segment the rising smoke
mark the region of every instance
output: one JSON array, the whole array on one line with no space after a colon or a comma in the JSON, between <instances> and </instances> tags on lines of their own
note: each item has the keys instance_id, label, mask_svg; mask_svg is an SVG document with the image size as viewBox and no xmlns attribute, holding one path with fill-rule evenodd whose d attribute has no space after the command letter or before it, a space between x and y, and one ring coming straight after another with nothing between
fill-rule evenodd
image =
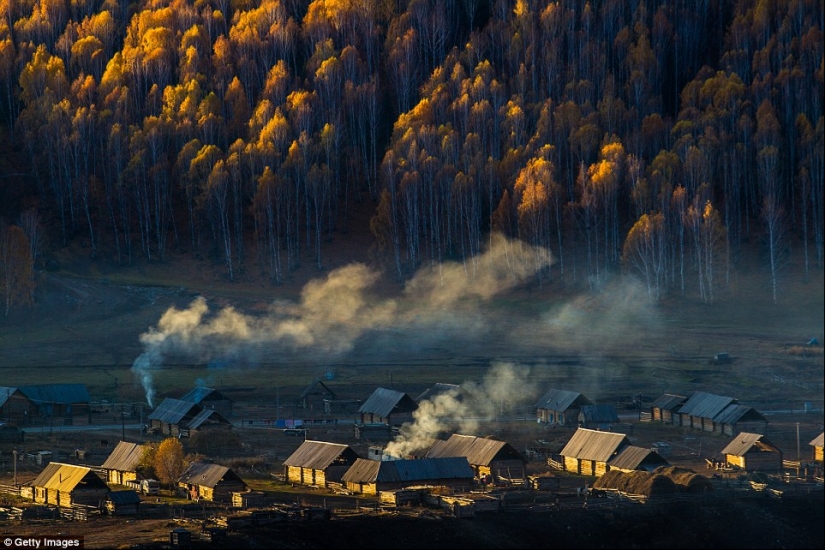
<instances>
[{"instance_id":1,"label":"rising smoke","mask_svg":"<svg viewBox=\"0 0 825 550\"><path fill-rule=\"evenodd\" d=\"M456 330L468 338L485 330L484 321L471 311L456 312L458 301L486 300L526 279L553 262L549 253L496 235L487 251L465 262L447 262L420 270L404 288L404 296L411 305L402 310L396 300L369 300L369 291L382 275L361 264L352 264L333 271L324 279L310 281L303 289L299 303L275 302L263 316L246 315L229 306L212 315L204 297L195 298L186 309L168 308L157 324L139 337L145 351L133 362L132 371L144 389L147 403L154 407L154 374L170 356L193 363L209 363L218 359L227 363L257 363L263 353L272 354L278 351L298 351L306 358L326 361L351 351L357 339L369 331L379 329L414 335L418 347L426 338L449 339Z\"/></svg>"}]
</instances>

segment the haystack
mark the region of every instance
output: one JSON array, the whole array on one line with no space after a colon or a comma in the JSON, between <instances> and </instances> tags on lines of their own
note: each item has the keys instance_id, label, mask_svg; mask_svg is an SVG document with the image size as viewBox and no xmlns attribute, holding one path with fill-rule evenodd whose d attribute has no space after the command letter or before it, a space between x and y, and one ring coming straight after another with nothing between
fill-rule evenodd
<instances>
[{"instance_id":1,"label":"haystack","mask_svg":"<svg viewBox=\"0 0 825 550\"><path fill-rule=\"evenodd\" d=\"M654 474L646 471L622 472L618 470L611 470L599 478L595 481L593 487L599 489L615 489L626 493L647 496L653 496L669 494L673 494L679 491L675 483L668 476Z\"/></svg>"},{"instance_id":2,"label":"haystack","mask_svg":"<svg viewBox=\"0 0 825 550\"><path fill-rule=\"evenodd\" d=\"M682 492L689 493L705 493L713 490L713 485L710 479L689 469L675 466L662 466L655 469L653 473L669 477L679 487Z\"/></svg>"}]
</instances>

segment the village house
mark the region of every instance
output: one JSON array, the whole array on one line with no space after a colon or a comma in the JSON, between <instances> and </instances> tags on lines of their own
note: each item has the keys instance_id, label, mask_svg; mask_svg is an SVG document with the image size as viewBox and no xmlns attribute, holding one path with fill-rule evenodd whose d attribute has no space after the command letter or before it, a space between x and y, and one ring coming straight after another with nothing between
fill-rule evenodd
<instances>
[{"instance_id":1,"label":"village house","mask_svg":"<svg viewBox=\"0 0 825 550\"><path fill-rule=\"evenodd\" d=\"M665 393L651 403L651 421L660 421L664 423L670 424L678 422L678 412L682 405L687 401L687 397L681 395Z\"/></svg>"},{"instance_id":2,"label":"village house","mask_svg":"<svg viewBox=\"0 0 825 550\"><path fill-rule=\"evenodd\" d=\"M616 456L608 461L608 471L618 470L625 472L642 471L653 472L656 468L669 465L668 461L657 452L651 449L630 445L620 450Z\"/></svg>"},{"instance_id":3,"label":"village house","mask_svg":"<svg viewBox=\"0 0 825 550\"><path fill-rule=\"evenodd\" d=\"M228 467L216 464L201 462L192 462L178 480L178 486L190 500L202 500L217 502L229 503L233 502L233 493L241 493L249 491L247 484L235 473Z\"/></svg>"},{"instance_id":4,"label":"village house","mask_svg":"<svg viewBox=\"0 0 825 550\"><path fill-rule=\"evenodd\" d=\"M446 440L436 441L425 454L425 458L466 457L477 479L485 480L489 483L522 485L526 483L526 461L522 455L508 443L494 439L463 435L453 434Z\"/></svg>"},{"instance_id":5,"label":"village house","mask_svg":"<svg viewBox=\"0 0 825 550\"><path fill-rule=\"evenodd\" d=\"M229 417L232 413L233 401L224 394L216 389L207 387L197 386L182 396L181 395L180 400L195 403L206 409L212 409L218 412L224 417Z\"/></svg>"},{"instance_id":6,"label":"village house","mask_svg":"<svg viewBox=\"0 0 825 550\"><path fill-rule=\"evenodd\" d=\"M343 475L359 457L356 451L347 445L320 441L306 440L283 462L285 479L292 483L322 487L326 487L329 482L340 483Z\"/></svg>"},{"instance_id":7,"label":"village house","mask_svg":"<svg viewBox=\"0 0 825 550\"><path fill-rule=\"evenodd\" d=\"M548 389L535 404L538 422L563 426L577 426L579 419L580 407L583 405L590 405L593 403L580 393L572 391L555 389Z\"/></svg>"},{"instance_id":8,"label":"village house","mask_svg":"<svg viewBox=\"0 0 825 550\"><path fill-rule=\"evenodd\" d=\"M91 420L91 401L86 386L82 384L38 384L14 387L0 386L0 418L20 426L37 425L62 425L89 424Z\"/></svg>"},{"instance_id":9,"label":"village house","mask_svg":"<svg viewBox=\"0 0 825 550\"><path fill-rule=\"evenodd\" d=\"M370 495L377 495L382 491L392 491L412 486L430 485L450 488L454 490L465 491L473 487L474 481L474 473L466 457L407 459L384 461L376 461L359 457L341 478L346 489L354 493Z\"/></svg>"},{"instance_id":10,"label":"village house","mask_svg":"<svg viewBox=\"0 0 825 550\"><path fill-rule=\"evenodd\" d=\"M624 448L630 446L630 442L625 434L592 430L579 427L561 451L562 465L564 470L575 474L600 476L610 470L609 462L616 458Z\"/></svg>"},{"instance_id":11,"label":"village house","mask_svg":"<svg viewBox=\"0 0 825 550\"><path fill-rule=\"evenodd\" d=\"M735 436L721 452L725 459L726 465L752 472L759 471L781 471L783 467L783 454L781 450L769 441L762 434L742 432Z\"/></svg>"},{"instance_id":12,"label":"village house","mask_svg":"<svg viewBox=\"0 0 825 550\"><path fill-rule=\"evenodd\" d=\"M812 460L821 464L823 461L823 446L825 443L825 432L821 432L817 437L810 441L809 445L812 447L813 455Z\"/></svg>"},{"instance_id":13,"label":"village house","mask_svg":"<svg viewBox=\"0 0 825 550\"><path fill-rule=\"evenodd\" d=\"M315 378L301 393L295 403L296 408L312 411L325 411L325 401L334 401L337 396L331 389L319 379Z\"/></svg>"},{"instance_id":14,"label":"village house","mask_svg":"<svg viewBox=\"0 0 825 550\"><path fill-rule=\"evenodd\" d=\"M741 432L764 433L767 428L767 419L760 413L751 407L739 404L736 400L730 397L717 395L704 392L695 392L678 410L678 420L674 424L723 435L735 435Z\"/></svg>"},{"instance_id":15,"label":"village house","mask_svg":"<svg viewBox=\"0 0 825 550\"><path fill-rule=\"evenodd\" d=\"M149 427L150 431L164 435L176 437L188 437L200 430L214 428L230 429L232 424L214 409L206 408L193 402L169 398L166 398L148 417L150 423Z\"/></svg>"},{"instance_id":16,"label":"village house","mask_svg":"<svg viewBox=\"0 0 825 550\"><path fill-rule=\"evenodd\" d=\"M120 441L103 463L101 467L106 473L107 482L112 484L125 485L128 481L137 480L137 469L147 449L145 445L130 442Z\"/></svg>"},{"instance_id":17,"label":"village house","mask_svg":"<svg viewBox=\"0 0 825 550\"><path fill-rule=\"evenodd\" d=\"M393 434L393 428L397 428L406 422L413 422L413 412L417 409L418 405L408 394L384 388L377 388L361 406L358 411L360 421L355 424L355 439L387 440L391 439Z\"/></svg>"},{"instance_id":18,"label":"village house","mask_svg":"<svg viewBox=\"0 0 825 550\"><path fill-rule=\"evenodd\" d=\"M33 481L21 489L21 496L26 496L37 503L67 508L80 505L99 507L105 499L109 489L106 483L89 467L80 466L55 462L50 462Z\"/></svg>"},{"instance_id":19,"label":"village house","mask_svg":"<svg viewBox=\"0 0 825 550\"><path fill-rule=\"evenodd\" d=\"M605 431L609 431L612 425L616 424L619 420L617 412L613 405L605 404L593 404L589 405L581 405L578 420L581 427Z\"/></svg>"},{"instance_id":20,"label":"village house","mask_svg":"<svg viewBox=\"0 0 825 550\"><path fill-rule=\"evenodd\" d=\"M110 491L107 495L104 501L104 510L110 515L137 515L139 512L139 508L141 501L140 497L136 491L127 488L126 490Z\"/></svg>"}]
</instances>

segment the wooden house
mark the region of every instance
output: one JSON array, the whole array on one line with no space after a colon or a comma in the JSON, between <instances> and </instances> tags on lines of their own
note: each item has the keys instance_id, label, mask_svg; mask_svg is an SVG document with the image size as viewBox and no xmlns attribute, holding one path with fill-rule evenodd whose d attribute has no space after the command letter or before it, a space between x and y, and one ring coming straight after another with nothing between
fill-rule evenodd
<instances>
[{"instance_id":1,"label":"wooden house","mask_svg":"<svg viewBox=\"0 0 825 550\"><path fill-rule=\"evenodd\" d=\"M825 438L825 432L821 432L820 434L809 443L813 449L813 461L821 463L823 462L823 446Z\"/></svg>"},{"instance_id":2,"label":"wooden house","mask_svg":"<svg viewBox=\"0 0 825 550\"><path fill-rule=\"evenodd\" d=\"M198 431L212 427L230 429L232 424L215 410L206 408L194 402L167 398L148 416L151 431L164 435L176 437L187 437Z\"/></svg>"},{"instance_id":3,"label":"wooden house","mask_svg":"<svg viewBox=\"0 0 825 550\"><path fill-rule=\"evenodd\" d=\"M592 404L590 405L581 405L578 420L579 426L592 429L596 429L604 431L610 430L611 426L619 422L617 411L613 405L605 404Z\"/></svg>"},{"instance_id":4,"label":"wooden house","mask_svg":"<svg viewBox=\"0 0 825 550\"><path fill-rule=\"evenodd\" d=\"M678 420L675 424L699 430L726 435L733 435L744 431L764 433L767 427L767 419L753 408L739 404L736 400L730 397L717 395L704 392L695 392L680 408L678 412Z\"/></svg>"},{"instance_id":5,"label":"wooden house","mask_svg":"<svg viewBox=\"0 0 825 550\"><path fill-rule=\"evenodd\" d=\"M147 449L145 445L120 441L100 467L106 471L106 479L108 483L124 485L129 481L137 479L137 469Z\"/></svg>"},{"instance_id":6,"label":"wooden house","mask_svg":"<svg viewBox=\"0 0 825 550\"><path fill-rule=\"evenodd\" d=\"M382 491L393 491L412 486L429 485L446 487L461 491L468 490L473 486L474 473L466 457L445 457L401 460L378 461L362 458L358 458L342 477L342 482L349 491L360 494L377 495Z\"/></svg>"},{"instance_id":7,"label":"wooden house","mask_svg":"<svg viewBox=\"0 0 825 550\"><path fill-rule=\"evenodd\" d=\"M215 410L223 416L228 418L232 413L233 401L228 397L217 389L199 386L194 388L182 396L179 400L195 403L206 409L211 409Z\"/></svg>"},{"instance_id":8,"label":"wooden house","mask_svg":"<svg viewBox=\"0 0 825 550\"><path fill-rule=\"evenodd\" d=\"M326 487L328 482L341 482L342 476L359 457L355 451L347 445L320 441L307 440L302 443L295 452L283 462L285 479L290 482L299 484Z\"/></svg>"},{"instance_id":9,"label":"wooden house","mask_svg":"<svg viewBox=\"0 0 825 550\"><path fill-rule=\"evenodd\" d=\"M579 412L582 405L592 405L591 401L580 393L572 391L555 389L548 389L536 403L537 417L537 422L565 426L576 426L578 423Z\"/></svg>"},{"instance_id":10,"label":"wooden house","mask_svg":"<svg viewBox=\"0 0 825 550\"><path fill-rule=\"evenodd\" d=\"M608 471L617 470L625 472L642 471L651 472L659 467L669 465L668 461L654 450L630 445L623 448L615 457L608 461Z\"/></svg>"},{"instance_id":11,"label":"wooden house","mask_svg":"<svg viewBox=\"0 0 825 550\"><path fill-rule=\"evenodd\" d=\"M110 515L137 515L139 512L139 508L141 501L140 497L136 491L127 488L127 490L113 491L108 493L104 501L104 510Z\"/></svg>"},{"instance_id":12,"label":"wooden house","mask_svg":"<svg viewBox=\"0 0 825 550\"><path fill-rule=\"evenodd\" d=\"M202 500L227 503L233 503L233 493L249 492L249 488L243 480L228 467L210 463L198 462L192 462L178 480L178 486L186 492L187 497L193 500Z\"/></svg>"},{"instance_id":13,"label":"wooden house","mask_svg":"<svg viewBox=\"0 0 825 550\"><path fill-rule=\"evenodd\" d=\"M86 467L55 462L51 462L43 470L29 485L32 490L32 498L37 503L56 506L64 508L70 508L75 505L100 506L109 491L107 484L90 468Z\"/></svg>"},{"instance_id":14,"label":"wooden house","mask_svg":"<svg viewBox=\"0 0 825 550\"><path fill-rule=\"evenodd\" d=\"M82 384L38 384L13 387L0 386L0 416L20 426L33 425L62 425L89 424L91 420L91 401L86 386Z\"/></svg>"},{"instance_id":15,"label":"wooden house","mask_svg":"<svg viewBox=\"0 0 825 550\"><path fill-rule=\"evenodd\" d=\"M355 434L357 439L364 438L365 432L370 432L373 437L366 437L372 439L390 439L392 435L392 429L413 420L413 413L419 406L408 394L384 388L377 388L358 409L360 420L355 427Z\"/></svg>"},{"instance_id":16,"label":"wooden house","mask_svg":"<svg viewBox=\"0 0 825 550\"><path fill-rule=\"evenodd\" d=\"M665 393L651 403L651 421L660 421L669 424L678 423L678 413L680 408L686 401L688 397L675 394L671 394Z\"/></svg>"},{"instance_id":17,"label":"wooden house","mask_svg":"<svg viewBox=\"0 0 825 550\"><path fill-rule=\"evenodd\" d=\"M522 455L508 443L492 439L465 435L453 434L446 440L436 441L425 454L425 458L466 457L477 479L487 479L496 484L525 484L527 479L526 468L526 461Z\"/></svg>"},{"instance_id":18,"label":"wooden house","mask_svg":"<svg viewBox=\"0 0 825 550\"><path fill-rule=\"evenodd\" d=\"M735 467L750 471L781 471L783 467L783 452L765 438L763 434L742 432L735 436L721 452L725 458L726 465Z\"/></svg>"},{"instance_id":19,"label":"wooden house","mask_svg":"<svg viewBox=\"0 0 825 550\"><path fill-rule=\"evenodd\" d=\"M335 393L331 390L320 379L316 378L302 391L295 403L296 408L313 411L325 411L325 400L334 401L337 397Z\"/></svg>"},{"instance_id":20,"label":"wooden house","mask_svg":"<svg viewBox=\"0 0 825 550\"><path fill-rule=\"evenodd\" d=\"M592 430L579 427L561 451L563 469L576 474L600 476L609 471L609 462L618 456L624 448L630 446L630 442L625 434Z\"/></svg>"}]
</instances>

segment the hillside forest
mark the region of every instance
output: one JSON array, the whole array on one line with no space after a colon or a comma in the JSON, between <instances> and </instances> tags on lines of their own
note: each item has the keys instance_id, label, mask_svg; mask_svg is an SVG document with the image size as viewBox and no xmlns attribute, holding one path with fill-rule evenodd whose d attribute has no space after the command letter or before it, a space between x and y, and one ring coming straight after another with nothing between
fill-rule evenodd
<instances>
[{"instance_id":1,"label":"hillside forest","mask_svg":"<svg viewBox=\"0 0 825 550\"><path fill-rule=\"evenodd\" d=\"M36 272L50 249L81 242L90 259L121 265L170 262L180 255L220 264L227 281L241 282L252 272L280 286L301 263L324 269L333 234L344 239L356 216L368 211L372 257L402 282L420 268L448 261L471 262L501 233L510 244L529 247L535 284L584 284L597 291L609 274L623 273L638 279L654 302L672 294L711 303L746 252L757 258L775 302L786 276L804 277L823 268L824 121L823 116L823 4L821 0L312 0L0 0L0 199L0 275L4 310L31 300Z\"/></svg>"}]
</instances>

